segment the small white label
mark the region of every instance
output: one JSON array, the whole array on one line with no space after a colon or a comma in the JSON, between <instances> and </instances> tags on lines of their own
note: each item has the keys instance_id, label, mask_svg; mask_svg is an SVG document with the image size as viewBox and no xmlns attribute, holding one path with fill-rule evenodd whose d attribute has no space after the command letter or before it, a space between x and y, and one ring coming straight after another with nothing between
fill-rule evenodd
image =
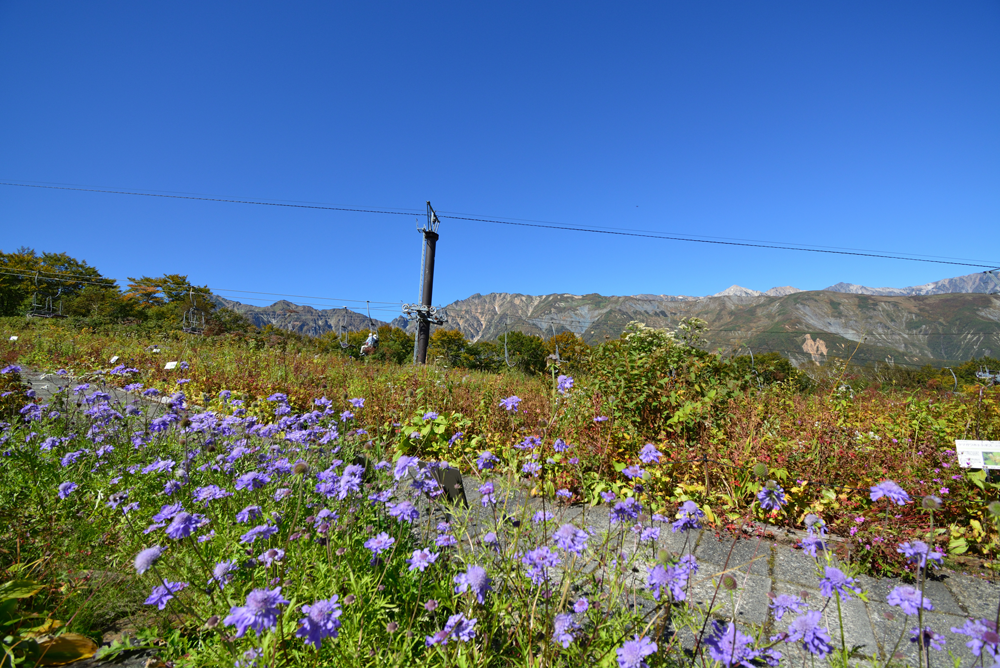
<instances>
[{"instance_id":1,"label":"small white label","mask_svg":"<svg viewBox=\"0 0 1000 668\"><path fill-rule=\"evenodd\" d=\"M19 337L17 336L10 336L10 341L17 341Z\"/></svg>"},{"instance_id":2,"label":"small white label","mask_svg":"<svg viewBox=\"0 0 1000 668\"><path fill-rule=\"evenodd\" d=\"M118 355L111 357L109 360L109 364L114 364L118 361L119 357Z\"/></svg>"},{"instance_id":3,"label":"small white label","mask_svg":"<svg viewBox=\"0 0 1000 668\"><path fill-rule=\"evenodd\" d=\"M991 469L1000 469L1000 441L966 440L956 440L956 454L960 466L964 468Z\"/></svg>"},{"instance_id":4,"label":"small white label","mask_svg":"<svg viewBox=\"0 0 1000 668\"><path fill-rule=\"evenodd\" d=\"M160 350L157 346L157 348L153 348L151 352L155 354L156 354L160 352Z\"/></svg>"},{"instance_id":5,"label":"small white label","mask_svg":"<svg viewBox=\"0 0 1000 668\"><path fill-rule=\"evenodd\" d=\"M178 364L178 362L176 361L172 361L165 364L165 370L172 370L176 368Z\"/></svg>"}]
</instances>

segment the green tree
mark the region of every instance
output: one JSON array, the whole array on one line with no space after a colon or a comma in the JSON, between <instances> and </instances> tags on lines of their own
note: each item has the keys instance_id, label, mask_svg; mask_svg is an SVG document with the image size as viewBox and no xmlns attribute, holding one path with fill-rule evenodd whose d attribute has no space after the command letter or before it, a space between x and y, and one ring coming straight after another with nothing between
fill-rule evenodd
<instances>
[{"instance_id":1,"label":"green tree","mask_svg":"<svg viewBox=\"0 0 1000 668\"><path fill-rule=\"evenodd\" d=\"M545 372L547 352L545 341L541 337L527 334L516 330L508 333L506 342L507 356L514 366L525 373L534 374ZM497 339L497 345L502 349L504 342L502 337Z\"/></svg>"},{"instance_id":2,"label":"green tree","mask_svg":"<svg viewBox=\"0 0 1000 668\"><path fill-rule=\"evenodd\" d=\"M462 356L469 342L459 330L436 329L430 336L427 357L428 361L439 361L445 365L451 367L462 366Z\"/></svg>"},{"instance_id":3,"label":"green tree","mask_svg":"<svg viewBox=\"0 0 1000 668\"><path fill-rule=\"evenodd\" d=\"M56 308L59 299L67 300L79 294L88 287L95 287L118 293L115 282L102 276L99 271L85 262L71 257L65 253L43 253L39 255L34 249L22 247L10 253L0 252L0 316L10 316L23 314L31 308L32 303L44 305L48 298L52 298Z\"/></svg>"}]
</instances>

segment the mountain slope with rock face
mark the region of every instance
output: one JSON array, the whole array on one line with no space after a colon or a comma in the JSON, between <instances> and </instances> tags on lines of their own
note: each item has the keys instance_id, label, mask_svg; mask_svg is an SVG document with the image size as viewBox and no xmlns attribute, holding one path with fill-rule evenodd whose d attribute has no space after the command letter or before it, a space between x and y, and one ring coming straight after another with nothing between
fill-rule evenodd
<instances>
[{"instance_id":1,"label":"mountain slope with rock face","mask_svg":"<svg viewBox=\"0 0 1000 668\"><path fill-rule=\"evenodd\" d=\"M618 296L557 294L537 296L505 293L475 294L441 309L448 318L446 329L458 329L470 341L496 340L512 330L547 337L570 331L592 344L618 337L629 322L638 321L657 328L676 328L683 319L695 317L706 321L705 342L709 348L730 351L779 352L798 364L809 362L823 363L833 357L852 357L857 362L915 365L927 364L946 365L985 355L1000 354L1000 295L990 294L1000 282L985 274L972 274L908 288L869 288L842 283L822 291L802 291L787 285L763 292L735 286L708 297L653 295ZM257 326L271 325L310 335L367 329L368 317L345 308L322 310L281 301L267 307L250 306L218 297L217 302L247 315ZM400 316L390 323L414 333L417 324Z\"/></svg>"}]
</instances>

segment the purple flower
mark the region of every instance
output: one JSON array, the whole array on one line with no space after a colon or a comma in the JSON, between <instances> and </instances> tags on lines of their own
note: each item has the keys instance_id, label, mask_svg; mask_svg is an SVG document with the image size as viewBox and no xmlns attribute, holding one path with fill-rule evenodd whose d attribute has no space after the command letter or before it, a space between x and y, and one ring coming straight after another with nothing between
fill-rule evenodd
<instances>
[{"instance_id":1,"label":"purple flower","mask_svg":"<svg viewBox=\"0 0 1000 668\"><path fill-rule=\"evenodd\" d=\"M252 629L259 635L275 626L278 614L278 605L290 603L281 596L281 587L277 587L273 590L261 589L254 589L247 595L246 606L235 606L231 608L230 613L222 622L228 626L235 626L237 630L236 637L242 637L248 628Z\"/></svg>"},{"instance_id":2,"label":"purple flower","mask_svg":"<svg viewBox=\"0 0 1000 668\"><path fill-rule=\"evenodd\" d=\"M609 503L613 501L617 498L615 493L610 491L603 491L599 493L601 497L604 502Z\"/></svg>"},{"instance_id":3,"label":"purple flower","mask_svg":"<svg viewBox=\"0 0 1000 668\"><path fill-rule=\"evenodd\" d=\"M685 589L690 571L679 565L667 565L657 564L648 570L648 576L647 587L653 592L653 596L656 601L660 600L662 589L668 588L674 601L683 601L686 597Z\"/></svg>"},{"instance_id":4,"label":"purple flower","mask_svg":"<svg viewBox=\"0 0 1000 668\"><path fill-rule=\"evenodd\" d=\"M648 664L643 660L648 656L655 654L658 648L657 644L646 637L642 637L635 635L634 640L626 641L621 647L616 649L617 659L620 668L648 668Z\"/></svg>"},{"instance_id":5,"label":"purple flower","mask_svg":"<svg viewBox=\"0 0 1000 668\"><path fill-rule=\"evenodd\" d=\"M251 471L238 477L235 486L237 490L249 489L250 490L255 490L263 487L271 481L270 477L265 474L260 473L256 471Z\"/></svg>"},{"instance_id":6,"label":"purple flower","mask_svg":"<svg viewBox=\"0 0 1000 668\"><path fill-rule=\"evenodd\" d=\"M596 423L600 423L608 420L609 418L606 416L597 416L592 419Z\"/></svg>"},{"instance_id":7,"label":"purple flower","mask_svg":"<svg viewBox=\"0 0 1000 668\"><path fill-rule=\"evenodd\" d=\"M834 567L827 566L824 570L825 576L820 582L820 591L823 596L827 597L831 597L835 591L838 592L843 600L852 600L850 593L860 594L861 590L854 584L855 580L845 575L841 570Z\"/></svg>"},{"instance_id":8,"label":"purple flower","mask_svg":"<svg viewBox=\"0 0 1000 668\"><path fill-rule=\"evenodd\" d=\"M198 516L192 515L186 512L180 512L175 515L166 529L166 534L171 538L175 540L180 540L189 536L200 527L203 519Z\"/></svg>"},{"instance_id":9,"label":"purple flower","mask_svg":"<svg viewBox=\"0 0 1000 668\"><path fill-rule=\"evenodd\" d=\"M824 657L834 649L830 643L831 638L826 627L819 626L822 619L822 612L811 610L793 620L789 626L786 642L802 642L802 647L810 654L820 658Z\"/></svg>"},{"instance_id":10,"label":"purple flower","mask_svg":"<svg viewBox=\"0 0 1000 668\"><path fill-rule=\"evenodd\" d=\"M686 531L690 529L701 529L700 521L705 515L694 501L689 500L682 503L677 515L678 519L672 523L672 531L675 533L679 531Z\"/></svg>"},{"instance_id":11,"label":"purple flower","mask_svg":"<svg viewBox=\"0 0 1000 668\"><path fill-rule=\"evenodd\" d=\"M492 590L491 584L491 580L487 575L485 569L479 566L471 565L464 573L454 576L454 583L456 584L455 593L464 593L467 591L474 593L477 599L480 604L484 603L486 594Z\"/></svg>"},{"instance_id":12,"label":"purple flower","mask_svg":"<svg viewBox=\"0 0 1000 668\"><path fill-rule=\"evenodd\" d=\"M376 556L387 550L395 543L395 539L384 532L381 532L364 543L364 547L372 551L375 556Z\"/></svg>"},{"instance_id":13,"label":"purple flower","mask_svg":"<svg viewBox=\"0 0 1000 668\"><path fill-rule=\"evenodd\" d=\"M389 507L389 515L400 521L411 523L419 518L419 512L410 501L403 501Z\"/></svg>"},{"instance_id":14,"label":"purple flower","mask_svg":"<svg viewBox=\"0 0 1000 668\"><path fill-rule=\"evenodd\" d=\"M257 559L260 562L269 567L275 563L283 560L285 556L285 551L277 548L271 548L262 553Z\"/></svg>"},{"instance_id":15,"label":"purple flower","mask_svg":"<svg viewBox=\"0 0 1000 668\"><path fill-rule=\"evenodd\" d=\"M275 393L267 398L267 401L272 402L287 402L287 395L280 393Z\"/></svg>"},{"instance_id":16,"label":"purple flower","mask_svg":"<svg viewBox=\"0 0 1000 668\"><path fill-rule=\"evenodd\" d=\"M229 582L232 578L231 573L237 569L237 565L235 561L224 561L217 564L213 569L213 575L209 583L215 582L219 585L219 589L223 589L225 584Z\"/></svg>"},{"instance_id":17,"label":"purple flower","mask_svg":"<svg viewBox=\"0 0 1000 668\"><path fill-rule=\"evenodd\" d=\"M585 612L589 609L589 601L584 597L582 597L576 601L573 606L573 611L578 614L581 614Z\"/></svg>"},{"instance_id":18,"label":"purple flower","mask_svg":"<svg viewBox=\"0 0 1000 668\"><path fill-rule=\"evenodd\" d=\"M436 412L431 411L424 414L422 418L425 421L431 420L436 420L440 415Z\"/></svg>"},{"instance_id":19,"label":"purple flower","mask_svg":"<svg viewBox=\"0 0 1000 668\"><path fill-rule=\"evenodd\" d=\"M407 563L410 564L409 571L418 570L422 572L433 563L439 555L438 553L433 553L426 549L418 549L413 552L411 559L407 559Z\"/></svg>"},{"instance_id":20,"label":"purple flower","mask_svg":"<svg viewBox=\"0 0 1000 668\"><path fill-rule=\"evenodd\" d=\"M641 450L639 456L640 461L647 464L658 463L662 455L652 443L646 443Z\"/></svg>"},{"instance_id":21,"label":"purple flower","mask_svg":"<svg viewBox=\"0 0 1000 668\"><path fill-rule=\"evenodd\" d=\"M439 547L448 547L456 545L458 543L457 539L453 536L449 534L439 534L435 540L435 545Z\"/></svg>"},{"instance_id":22,"label":"purple flower","mask_svg":"<svg viewBox=\"0 0 1000 668\"><path fill-rule=\"evenodd\" d=\"M770 480L756 495L762 509L770 511L774 511L778 510L786 503L785 498L785 493L781 486Z\"/></svg>"},{"instance_id":23,"label":"purple flower","mask_svg":"<svg viewBox=\"0 0 1000 668\"><path fill-rule=\"evenodd\" d=\"M542 511L540 510L535 513L532 518L532 523L537 525L554 519L554 513L547 511Z\"/></svg>"},{"instance_id":24,"label":"purple flower","mask_svg":"<svg viewBox=\"0 0 1000 668\"><path fill-rule=\"evenodd\" d=\"M557 438L553 444L553 448L555 452L560 453L568 451L570 449L571 445L567 443L560 438Z\"/></svg>"},{"instance_id":25,"label":"purple flower","mask_svg":"<svg viewBox=\"0 0 1000 668\"><path fill-rule=\"evenodd\" d=\"M453 446L455 442L456 442L464 437L464 433L460 431L457 432L449 439L448 444L449 447Z\"/></svg>"},{"instance_id":26,"label":"purple flower","mask_svg":"<svg viewBox=\"0 0 1000 668\"><path fill-rule=\"evenodd\" d=\"M245 544L251 544L259 537L265 540L278 533L277 527L266 523L257 526L241 536L240 541Z\"/></svg>"},{"instance_id":27,"label":"purple flower","mask_svg":"<svg viewBox=\"0 0 1000 668\"><path fill-rule=\"evenodd\" d=\"M541 446L541 438L537 436L528 436L520 442L513 445L515 448L523 450L529 450Z\"/></svg>"},{"instance_id":28,"label":"purple flower","mask_svg":"<svg viewBox=\"0 0 1000 668\"><path fill-rule=\"evenodd\" d=\"M338 618L342 613L337 594L326 600L318 600L311 605L303 605L302 610L307 616L299 620L300 627L296 632L296 637L303 638L305 643L313 645L315 649L319 649L324 638L336 638L341 624Z\"/></svg>"},{"instance_id":29,"label":"purple flower","mask_svg":"<svg viewBox=\"0 0 1000 668\"><path fill-rule=\"evenodd\" d=\"M448 621L443 629L432 636L426 636L425 644L428 647L440 644L442 646L447 645L449 640L455 640L461 642L467 642L475 637L475 632L474 627L478 619L467 619L462 613L458 613L449 617Z\"/></svg>"},{"instance_id":30,"label":"purple flower","mask_svg":"<svg viewBox=\"0 0 1000 668\"><path fill-rule=\"evenodd\" d=\"M924 648L930 647L938 651L943 651L946 640L943 635L936 633L927 625L921 634L919 628L912 628L910 641L914 643L922 642Z\"/></svg>"},{"instance_id":31,"label":"purple flower","mask_svg":"<svg viewBox=\"0 0 1000 668\"><path fill-rule=\"evenodd\" d=\"M611 522L625 522L634 520L638 517L638 513L641 512L641 506L634 497L628 497L623 501L616 504L610 515Z\"/></svg>"},{"instance_id":32,"label":"purple flower","mask_svg":"<svg viewBox=\"0 0 1000 668\"><path fill-rule=\"evenodd\" d=\"M356 464L352 464L345 467L344 472L339 481L339 489L337 495L338 499L342 500L346 499L349 494L360 492L362 481L363 466Z\"/></svg>"},{"instance_id":33,"label":"purple flower","mask_svg":"<svg viewBox=\"0 0 1000 668\"><path fill-rule=\"evenodd\" d=\"M179 513L184 511L183 505L179 503L178 503L161 506L161 510L152 517L153 522L164 522L172 518Z\"/></svg>"},{"instance_id":34,"label":"purple flower","mask_svg":"<svg viewBox=\"0 0 1000 668\"><path fill-rule=\"evenodd\" d=\"M571 614L565 613L557 614L554 620L552 639L561 644L564 648L568 648L575 639L574 633L580 629L580 625L574 620Z\"/></svg>"},{"instance_id":35,"label":"purple flower","mask_svg":"<svg viewBox=\"0 0 1000 668\"><path fill-rule=\"evenodd\" d=\"M402 455L396 462L393 475L394 475L394 479L398 481L402 479L410 468L417 468L419 465L419 458Z\"/></svg>"},{"instance_id":36,"label":"purple flower","mask_svg":"<svg viewBox=\"0 0 1000 668\"><path fill-rule=\"evenodd\" d=\"M137 573L142 574L151 568L164 552L164 548L157 545L143 550L135 557L134 563Z\"/></svg>"},{"instance_id":37,"label":"purple flower","mask_svg":"<svg viewBox=\"0 0 1000 668\"><path fill-rule=\"evenodd\" d=\"M705 639L705 643L713 660L720 662L725 666L752 666L751 661L760 656L760 652L752 648L753 639L749 636L740 632L735 625L731 622L725 627L713 620L713 633Z\"/></svg>"},{"instance_id":38,"label":"purple flower","mask_svg":"<svg viewBox=\"0 0 1000 668\"><path fill-rule=\"evenodd\" d=\"M559 375L557 378L557 389L560 394L564 394L572 388L574 384L574 380L572 377L564 375Z\"/></svg>"},{"instance_id":39,"label":"purple flower","mask_svg":"<svg viewBox=\"0 0 1000 668\"><path fill-rule=\"evenodd\" d=\"M561 560L558 553L546 546L542 546L525 554L522 558L521 562L527 566L527 574L534 585L539 585L548 580L548 568L556 566L560 564Z\"/></svg>"},{"instance_id":40,"label":"purple flower","mask_svg":"<svg viewBox=\"0 0 1000 668\"><path fill-rule=\"evenodd\" d=\"M887 498L898 505L904 505L910 501L909 495L896 483L890 480L886 480L875 485L870 488L870 497L873 502L883 497Z\"/></svg>"},{"instance_id":41,"label":"purple flower","mask_svg":"<svg viewBox=\"0 0 1000 668\"><path fill-rule=\"evenodd\" d=\"M927 544L922 541L916 540L912 542L904 542L898 546L897 552L906 556L907 560L911 563L916 563L919 568L925 568L928 560L939 567L943 565L943 555L936 550L932 551Z\"/></svg>"},{"instance_id":42,"label":"purple flower","mask_svg":"<svg viewBox=\"0 0 1000 668\"><path fill-rule=\"evenodd\" d=\"M196 502L201 502L206 505L211 501L231 496L233 494L215 485L208 485L208 486L197 488L194 492L193 497Z\"/></svg>"},{"instance_id":43,"label":"purple flower","mask_svg":"<svg viewBox=\"0 0 1000 668\"><path fill-rule=\"evenodd\" d=\"M623 474L630 479L642 478L645 472L637 465L632 465L621 470Z\"/></svg>"},{"instance_id":44,"label":"purple flower","mask_svg":"<svg viewBox=\"0 0 1000 668\"><path fill-rule=\"evenodd\" d=\"M779 594L771 602L769 606L772 611L775 620L781 620L784 615L790 612L801 613L803 610L803 602L799 597L787 594Z\"/></svg>"},{"instance_id":45,"label":"purple flower","mask_svg":"<svg viewBox=\"0 0 1000 668\"><path fill-rule=\"evenodd\" d=\"M997 657L997 646L1000 641L993 620L981 620L967 619L962 628L951 627L953 633L969 636L971 640L965 644L976 657L980 656L983 649L993 658Z\"/></svg>"},{"instance_id":46,"label":"purple flower","mask_svg":"<svg viewBox=\"0 0 1000 668\"><path fill-rule=\"evenodd\" d=\"M174 598L173 594L187 587L188 582L174 582L164 581L164 585L159 585L154 587L151 594L144 602L147 605L156 605L159 610L164 610L168 601Z\"/></svg>"},{"instance_id":47,"label":"purple flower","mask_svg":"<svg viewBox=\"0 0 1000 668\"><path fill-rule=\"evenodd\" d=\"M659 539L660 533L660 527L647 527L642 530L640 536L640 542L655 542Z\"/></svg>"},{"instance_id":48,"label":"purple flower","mask_svg":"<svg viewBox=\"0 0 1000 668\"><path fill-rule=\"evenodd\" d=\"M58 487L58 498L62 500L66 499L78 486L76 483L67 481L62 483Z\"/></svg>"},{"instance_id":49,"label":"purple flower","mask_svg":"<svg viewBox=\"0 0 1000 668\"><path fill-rule=\"evenodd\" d=\"M518 408L521 401L519 397L515 396L511 396L507 398L502 400L501 400L499 405L504 408L509 412L518 412Z\"/></svg>"},{"instance_id":50,"label":"purple flower","mask_svg":"<svg viewBox=\"0 0 1000 668\"><path fill-rule=\"evenodd\" d=\"M489 451L483 451L480 455L476 463L478 470L486 470L493 469L498 459Z\"/></svg>"},{"instance_id":51,"label":"purple flower","mask_svg":"<svg viewBox=\"0 0 1000 668\"><path fill-rule=\"evenodd\" d=\"M801 541L801 545L803 552L812 557L817 558L817 550L825 550L826 547L824 542L819 537L811 535Z\"/></svg>"},{"instance_id":52,"label":"purple flower","mask_svg":"<svg viewBox=\"0 0 1000 668\"><path fill-rule=\"evenodd\" d=\"M350 420L354 418L355 414L348 410L346 410L340 414L341 421L345 422Z\"/></svg>"},{"instance_id":53,"label":"purple flower","mask_svg":"<svg viewBox=\"0 0 1000 668\"><path fill-rule=\"evenodd\" d=\"M562 488L556 491L556 496L560 498L568 499L572 499L572 493L568 489Z\"/></svg>"},{"instance_id":54,"label":"purple flower","mask_svg":"<svg viewBox=\"0 0 1000 668\"><path fill-rule=\"evenodd\" d=\"M363 398L353 398L348 401L354 408L359 409L364 407L365 399Z\"/></svg>"},{"instance_id":55,"label":"purple flower","mask_svg":"<svg viewBox=\"0 0 1000 668\"><path fill-rule=\"evenodd\" d=\"M922 592L911 586L904 585L895 587L887 596L887 603L892 606L897 606L901 608L906 615L916 615L921 607L926 610L933 610L934 608L929 599L922 595Z\"/></svg>"},{"instance_id":56,"label":"purple flower","mask_svg":"<svg viewBox=\"0 0 1000 668\"><path fill-rule=\"evenodd\" d=\"M522 467L522 472L526 474L531 475L534 477L538 477L538 473L540 472L542 467L538 463L534 462L526 462Z\"/></svg>"},{"instance_id":57,"label":"purple flower","mask_svg":"<svg viewBox=\"0 0 1000 668\"><path fill-rule=\"evenodd\" d=\"M580 557L587 546L589 535L584 531L571 524L563 524L553 535L553 540L559 548L577 555Z\"/></svg>"},{"instance_id":58,"label":"purple flower","mask_svg":"<svg viewBox=\"0 0 1000 668\"><path fill-rule=\"evenodd\" d=\"M239 523L246 523L261 516L261 507L256 505L249 505L236 514L236 521Z\"/></svg>"}]
</instances>

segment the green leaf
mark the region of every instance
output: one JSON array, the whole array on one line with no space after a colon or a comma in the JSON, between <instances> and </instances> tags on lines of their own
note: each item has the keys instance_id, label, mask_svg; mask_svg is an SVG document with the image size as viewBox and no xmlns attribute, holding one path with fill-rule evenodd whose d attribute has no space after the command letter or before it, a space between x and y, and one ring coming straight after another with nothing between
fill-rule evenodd
<instances>
[{"instance_id":1,"label":"green leaf","mask_svg":"<svg viewBox=\"0 0 1000 668\"><path fill-rule=\"evenodd\" d=\"M42 590L44 586L31 580L23 579L15 579L0 585L0 602L16 599L21 599L30 597Z\"/></svg>"},{"instance_id":2,"label":"green leaf","mask_svg":"<svg viewBox=\"0 0 1000 668\"><path fill-rule=\"evenodd\" d=\"M959 555L965 553L969 548L967 541L964 537L959 537L957 538L953 538L949 541L949 545L948 549L950 554Z\"/></svg>"}]
</instances>

